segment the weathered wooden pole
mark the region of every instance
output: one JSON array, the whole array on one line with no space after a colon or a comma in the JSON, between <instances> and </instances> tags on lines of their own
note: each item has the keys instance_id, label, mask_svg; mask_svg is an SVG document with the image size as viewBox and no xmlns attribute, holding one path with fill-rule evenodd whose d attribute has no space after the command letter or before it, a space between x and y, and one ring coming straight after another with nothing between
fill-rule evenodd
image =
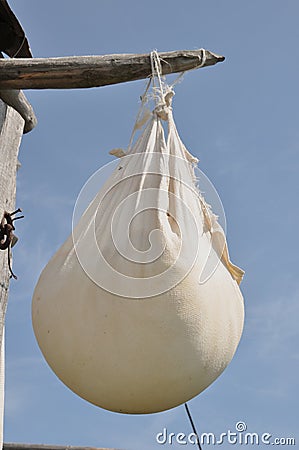
<instances>
[{"instance_id":1,"label":"weathered wooden pole","mask_svg":"<svg viewBox=\"0 0 299 450\"><path fill-rule=\"evenodd\" d=\"M16 174L19 148L24 128L24 120L13 108L9 107L0 100L0 220L2 219L4 211L13 212L15 208L16 190ZM8 265L8 250L1 250L0 253L0 346L1 350L0 363L0 448L2 448L3 440L3 421L4 399L4 330L5 318L8 296L10 273Z\"/></svg>"},{"instance_id":2,"label":"weathered wooden pole","mask_svg":"<svg viewBox=\"0 0 299 450\"><path fill-rule=\"evenodd\" d=\"M24 133L30 131L36 124L36 119L31 106L20 89L66 89L98 87L142 79L149 77L152 72L150 54L111 54L113 55L46 58L0 59L0 99L18 111L25 121ZM225 60L225 57L204 49L197 50L183 50L159 53L163 75L181 72L214 65Z\"/></svg>"},{"instance_id":3,"label":"weathered wooden pole","mask_svg":"<svg viewBox=\"0 0 299 450\"><path fill-rule=\"evenodd\" d=\"M64 89L97 87L148 78L152 72L150 54L114 54L110 55L50 58L16 59L0 59L0 89ZM202 67L214 65L225 60L224 57L203 49L197 50L187 50L167 52L159 52L163 74L177 73Z\"/></svg>"}]
</instances>

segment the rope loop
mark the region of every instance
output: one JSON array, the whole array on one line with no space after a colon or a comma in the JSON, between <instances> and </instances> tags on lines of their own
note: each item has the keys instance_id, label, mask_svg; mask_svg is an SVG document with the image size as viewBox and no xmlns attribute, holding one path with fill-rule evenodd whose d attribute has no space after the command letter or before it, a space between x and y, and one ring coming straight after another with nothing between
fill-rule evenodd
<instances>
[{"instance_id":1,"label":"rope loop","mask_svg":"<svg viewBox=\"0 0 299 450\"><path fill-rule=\"evenodd\" d=\"M181 72L171 85L167 85L165 76L163 75L162 62L163 61L158 54L157 50L153 50L150 54L151 75L149 77L144 93L140 97L141 103L130 139L126 154L130 153L136 131L146 122L146 118L150 115L148 110L147 112L145 106L149 99L153 99L155 103L154 113L163 120L167 121L171 110L172 99L175 94L174 89L173 89L175 85L182 81L185 71ZM201 51L201 56L198 56L200 63L197 68L203 67L205 65L207 57L206 50L202 48ZM148 96L148 91L152 85L152 93Z\"/></svg>"}]
</instances>

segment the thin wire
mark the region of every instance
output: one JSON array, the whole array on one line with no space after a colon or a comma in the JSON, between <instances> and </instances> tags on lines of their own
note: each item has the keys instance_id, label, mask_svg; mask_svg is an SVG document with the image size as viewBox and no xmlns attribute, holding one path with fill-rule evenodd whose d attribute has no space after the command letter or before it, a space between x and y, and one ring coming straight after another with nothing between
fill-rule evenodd
<instances>
[{"instance_id":1,"label":"thin wire","mask_svg":"<svg viewBox=\"0 0 299 450\"><path fill-rule=\"evenodd\" d=\"M26 38L25 33L22 41L22 42L17 51L12 57L13 58L15 58L18 54L22 48L25 42Z\"/></svg>"},{"instance_id":2,"label":"thin wire","mask_svg":"<svg viewBox=\"0 0 299 450\"><path fill-rule=\"evenodd\" d=\"M184 405L192 428L195 435L196 435L197 439L197 443L199 450L202 450L202 448L200 444L200 439L198 434L194 423L192 418L191 413L187 404L186 402Z\"/></svg>"}]
</instances>

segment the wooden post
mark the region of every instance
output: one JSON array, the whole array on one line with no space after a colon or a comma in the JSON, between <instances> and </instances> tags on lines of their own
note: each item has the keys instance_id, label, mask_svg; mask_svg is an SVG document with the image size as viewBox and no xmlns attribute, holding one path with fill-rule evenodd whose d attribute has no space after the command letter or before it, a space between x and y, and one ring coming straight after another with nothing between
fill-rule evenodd
<instances>
[{"instance_id":1,"label":"wooden post","mask_svg":"<svg viewBox=\"0 0 299 450\"><path fill-rule=\"evenodd\" d=\"M0 100L0 220L2 219L4 211L13 212L15 208L16 190L16 173L17 169L18 153L24 127L24 119L13 109L5 104ZM0 250L0 347L1 351L0 360L0 449L2 449L3 439L3 424L4 402L4 328L9 286L10 274L8 266L8 257L7 250Z\"/></svg>"}]
</instances>

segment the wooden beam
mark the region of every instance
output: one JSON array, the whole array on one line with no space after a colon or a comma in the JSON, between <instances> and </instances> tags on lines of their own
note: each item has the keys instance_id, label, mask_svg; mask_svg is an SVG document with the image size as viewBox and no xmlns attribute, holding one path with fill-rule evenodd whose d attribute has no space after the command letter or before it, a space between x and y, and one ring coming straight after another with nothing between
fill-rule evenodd
<instances>
[{"instance_id":1,"label":"wooden beam","mask_svg":"<svg viewBox=\"0 0 299 450\"><path fill-rule=\"evenodd\" d=\"M3 446L3 450L117 450L115 449L100 448L90 447L67 446L65 446L45 445L39 444L33 444L11 443L4 443Z\"/></svg>"},{"instance_id":2,"label":"wooden beam","mask_svg":"<svg viewBox=\"0 0 299 450\"><path fill-rule=\"evenodd\" d=\"M151 74L150 54L114 54L112 55L50 58L22 59L0 59L0 89L57 89L90 88L126 82L146 78ZM201 66L212 66L226 59L209 51L200 49L191 51L187 50L159 53L162 63L163 74L175 73L195 69Z\"/></svg>"},{"instance_id":3,"label":"wooden beam","mask_svg":"<svg viewBox=\"0 0 299 450\"><path fill-rule=\"evenodd\" d=\"M19 147L23 133L24 121L22 117L13 109L6 106L0 99L0 220L2 219L4 211L13 212L15 208L16 188L16 178L18 155ZM0 250L0 349L1 353L0 358L0 449L3 441L3 420L4 398L4 330L5 318L8 296L10 273L8 265L8 250Z\"/></svg>"}]
</instances>

